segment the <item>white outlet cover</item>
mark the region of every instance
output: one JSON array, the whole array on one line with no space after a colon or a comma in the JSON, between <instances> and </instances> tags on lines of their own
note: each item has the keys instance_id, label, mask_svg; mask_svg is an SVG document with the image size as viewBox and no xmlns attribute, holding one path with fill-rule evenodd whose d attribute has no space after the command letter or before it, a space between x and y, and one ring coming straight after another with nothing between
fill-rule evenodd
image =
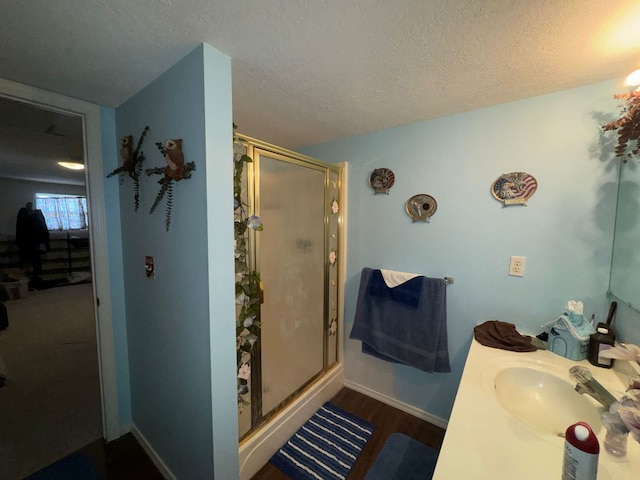
<instances>
[{"instance_id":1,"label":"white outlet cover","mask_svg":"<svg viewBox=\"0 0 640 480\"><path fill-rule=\"evenodd\" d=\"M508 274L512 276L516 276L523 277L525 272L526 262L526 257L518 256L511 256L510 261Z\"/></svg>"}]
</instances>

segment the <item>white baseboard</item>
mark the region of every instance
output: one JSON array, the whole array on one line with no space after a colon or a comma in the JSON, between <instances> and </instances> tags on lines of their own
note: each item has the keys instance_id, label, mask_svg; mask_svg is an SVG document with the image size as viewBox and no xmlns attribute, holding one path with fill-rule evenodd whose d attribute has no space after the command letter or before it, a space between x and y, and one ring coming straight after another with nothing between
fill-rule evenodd
<instances>
[{"instance_id":1,"label":"white baseboard","mask_svg":"<svg viewBox=\"0 0 640 480\"><path fill-rule=\"evenodd\" d=\"M119 434L116 438L116 439L121 437L131 432L132 428L131 424L123 424L125 425L121 425L119 429ZM109 439L106 440L109 441Z\"/></svg>"},{"instance_id":2,"label":"white baseboard","mask_svg":"<svg viewBox=\"0 0 640 480\"><path fill-rule=\"evenodd\" d=\"M448 421L427 412L376 391L354 382L345 379L344 386L368 396L405 412L418 418L428 422L441 428L446 429L448 424Z\"/></svg>"},{"instance_id":3,"label":"white baseboard","mask_svg":"<svg viewBox=\"0 0 640 480\"><path fill-rule=\"evenodd\" d=\"M163 477L167 480L177 480L177 477L173 474L141 432L136 428L135 424L131 424L131 432L141 446L145 451L151 460L158 469Z\"/></svg>"}]
</instances>

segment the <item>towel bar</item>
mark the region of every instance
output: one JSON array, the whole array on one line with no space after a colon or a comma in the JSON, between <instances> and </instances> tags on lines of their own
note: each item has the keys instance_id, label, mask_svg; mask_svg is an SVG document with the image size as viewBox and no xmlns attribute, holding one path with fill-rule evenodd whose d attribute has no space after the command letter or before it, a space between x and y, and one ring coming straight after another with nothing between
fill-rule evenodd
<instances>
[{"instance_id":1,"label":"towel bar","mask_svg":"<svg viewBox=\"0 0 640 480\"><path fill-rule=\"evenodd\" d=\"M452 277L444 277L445 283L446 285L453 284L454 282L454 278Z\"/></svg>"}]
</instances>

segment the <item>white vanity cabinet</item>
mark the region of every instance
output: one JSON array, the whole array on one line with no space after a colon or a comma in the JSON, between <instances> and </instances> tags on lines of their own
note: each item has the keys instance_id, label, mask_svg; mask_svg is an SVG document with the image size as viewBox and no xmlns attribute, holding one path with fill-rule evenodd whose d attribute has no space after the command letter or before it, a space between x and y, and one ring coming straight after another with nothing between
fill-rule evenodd
<instances>
[{"instance_id":1,"label":"white vanity cabinet","mask_svg":"<svg viewBox=\"0 0 640 480\"><path fill-rule=\"evenodd\" d=\"M583 365L590 369L594 377L618 399L624 392L628 378L616 369L606 369L593 366L586 360L572 361L548 351L520 353L486 347L473 340L471 345L438 461L433 478L437 480L469 479L480 480L516 479L520 480L561 479L564 441L551 427L536 425L535 407L527 407L527 415L517 418L517 413L510 413L502 404L496 389L496 378L507 369L521 369L526 380L532 372L542 372L546 375L552 375L562 381L560 387L567 388L568 406L586 401L592 403L593 408L601 412L605 409L589 396L581 396L573 390L573 383L569 376L569 369L575 365ZM627 456L619 460L606 453L603 447L606 430L602 425L597 432L601 448L599 457L598 480L625 480L640 479L640 445L629 435ZM556 401L556 406L550 414L562 415L562 407L558 407ZM539 413L541 419L547 419L542 409ZM567 428L573 421L568 420ZM557 385L548 388L558 389Z\"/></svg>"}]
</instances>

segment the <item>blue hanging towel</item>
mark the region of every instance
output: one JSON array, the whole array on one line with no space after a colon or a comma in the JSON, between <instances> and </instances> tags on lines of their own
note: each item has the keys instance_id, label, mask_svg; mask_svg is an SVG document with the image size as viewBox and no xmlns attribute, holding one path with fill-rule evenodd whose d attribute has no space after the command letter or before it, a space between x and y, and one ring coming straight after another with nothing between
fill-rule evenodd
<instances>
[{"instance_id":1,"label":"blue hanging towel","mask_svg":"<svg viewBox=\"0 0 640 480\"><path fill-rule=\"evenodd\" d=\"M405 364L430 373L446 373L451 371L449 361L446 321L446 285L443 278L429 278L422 276L415 277L395 287L388 287L380 270L365 268L362 271L354 321L350 335L351 339L362 340L362 352L390 362Z\"/></svg>"}]
</instances>

